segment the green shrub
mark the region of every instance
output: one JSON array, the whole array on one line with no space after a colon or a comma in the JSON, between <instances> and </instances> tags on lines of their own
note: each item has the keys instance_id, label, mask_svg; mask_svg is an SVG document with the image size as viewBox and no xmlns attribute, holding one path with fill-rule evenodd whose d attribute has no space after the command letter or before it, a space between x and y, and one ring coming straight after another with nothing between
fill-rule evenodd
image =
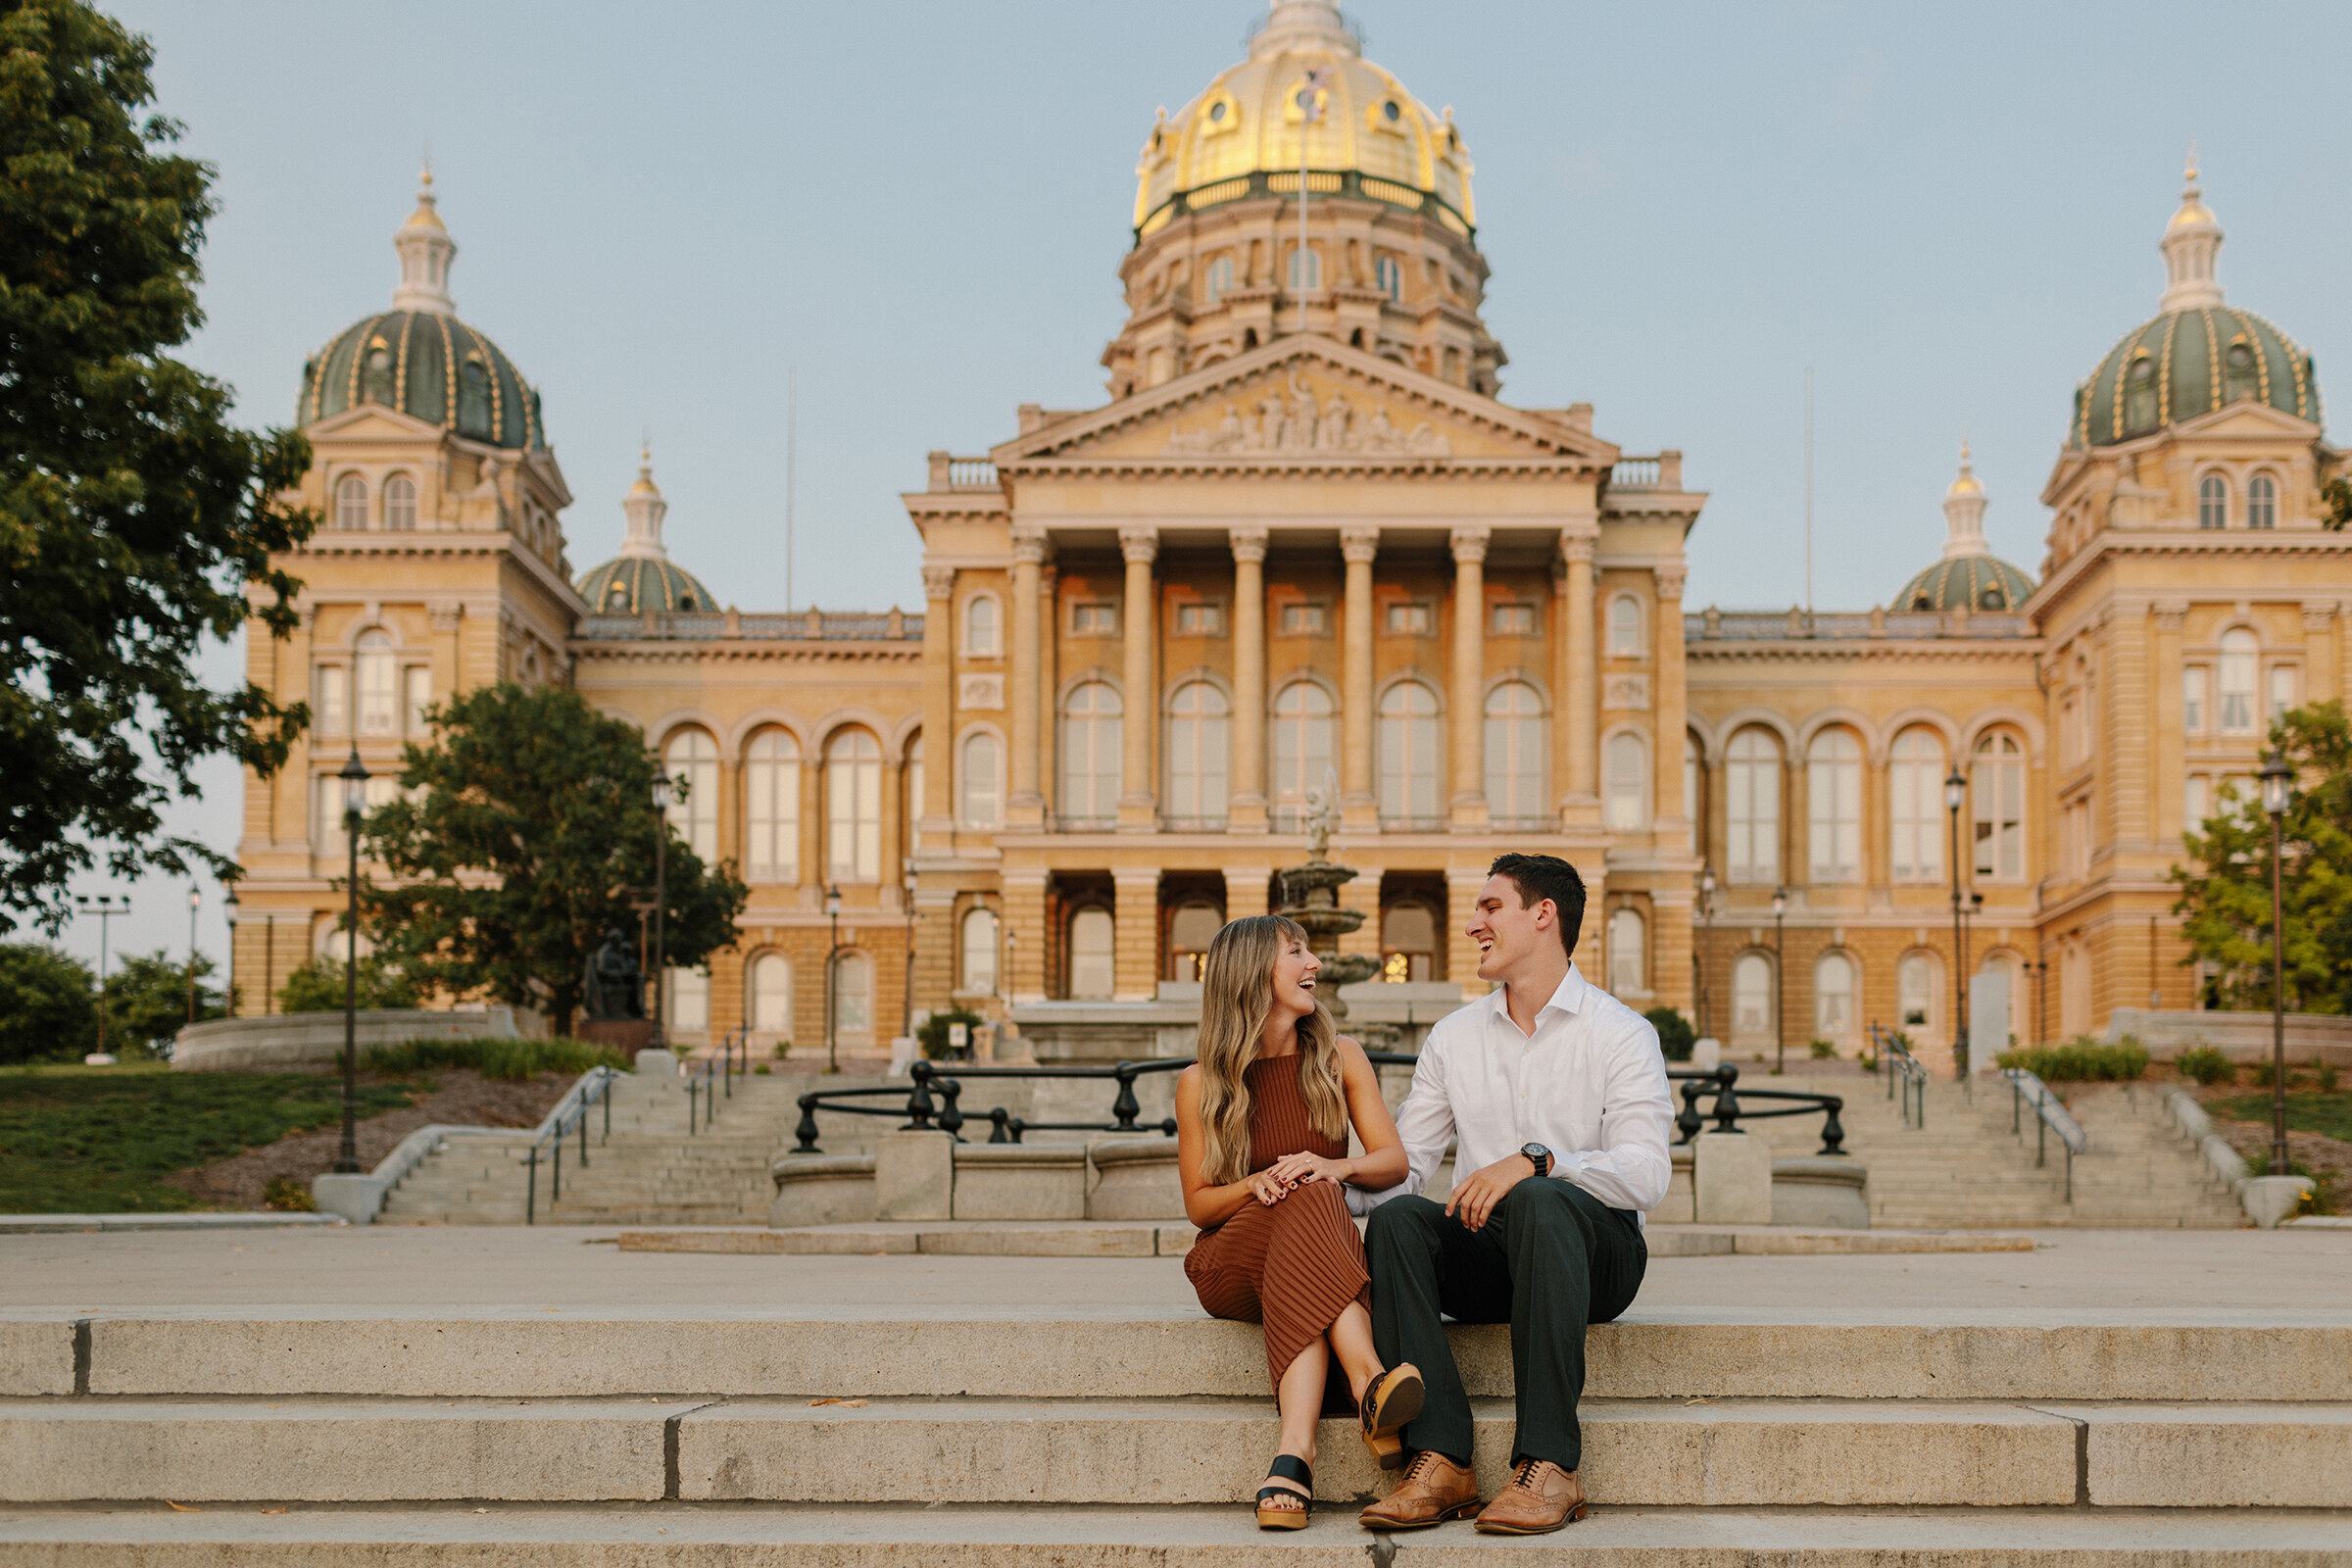
<instances>
[{"instance_id":1,"label":"green shrub","mask_svg":"<svg viewBox=\"0 0 2352 1568\"><path fill-rule=\"evenodd\" d=\"M1835 1059L1838 1054L1835 1043L1825 1039L1816 1039L1810 1042L1809 1050L1811 1057L1818 1060Z\"/></svg>"},{"instance_id":2,"label":"green shrub","mask_svg":"<svg viewBox=\"0 0 2352 1568\"><path fill-rule=\"evenodd\" d=\"M316 1207L313 1194L309 1188L294 1178L280 1176L271 1178L265 1185L263 1199L265 1208L277 1211L298 1212L314 1212Z\"/></svg>"},{"instance_id":3,"label":"green shrub","mask_svg":"<svg viewBox=\"0 0 2352 1568\"><path fill-rule=\"evenodd\" d=\"M2181 1052L2174 1064L2180 1075L2205 1086L2235 1082L2235 1067L2224 1054L2213 1048L2200 1046Z\"/></svg>"},{"instance_id":4,"label":"green shrub","mask_svg":"<svg viewBox=\"0 0 2352 1568\"><path fill-rule=\"evenodd\" d=\"M773 1045L772 1057L777 1060L787 1059L792 1047L790 1041L778 1041Z\"/></svg>"},{"instance_id":5,"label":"green shrub","mask_svg":"<svg viewBox=\"0 0 2352 1568\"><path fill-rule=\"evenodd\" d=\"M0 944L0 1064L59 1059L76 1060L96 1047L98 1019L95 983L87 966L45 944Z\"/></svg>"},{"instance_id":6,"label":"green shrub","mask_svg":"<svg viewBox=\"0 0 2352 1568\"><path fill-rule=\"evenodd\" d=\"M627 1060L612 1048L569 1038L532 1039L480 1037L461 1039L414 1039L397 1045L368 1047L363 1055L364 1064L372 1072L403 1074L437 1068L470 1068L491 1079L520 1080L547 1072L575 1076L600 1065L626 1071Z\"/></svg>"},{"instance_id":7,"label":"green shrub","mask_svg":"<svg viewBox=\"0 0 2352 1568\"><path fill-rule=\"evenodd\" d=\"M1996 1060L1999 1067L2029 1070L2046 1082L2082 1081L2122 1081L2142 1078L2149 1061L2148 1054L2136 1039L2129 1036L2112 1045L2080 1035L2070 1042L2000 1053Z\"/></svg>"},{"instance_id":8,"label":"green shrub","mask_svg":"<svg viewBox=\"0 0 2352 1568\"><path fill-rule=\"evenodd\" d=\"M1688 1062L1691 1057L1695 1035L1692 1025L1679 1010L1669 1006L1661 1006L1648 1010L1643 1016L1655 1027L1665 1059L1674 1062Z\"/></svg>"},{"instance_id":9,"label":"green shrub","mask_svg":"<svg viewBox=\"0 0 2352 1568\"><path fill-rule=\"evenodd\" d=\"M927 1060L942 1060L950 1048L950 1026L960 1022L971 1026L975 1032L986 1025L986 1018L978 1013L959 1008L934 1013L917 1029L917 1038L922 1054Z\"/></svg>"},{"instance_id":10,"label":"green shrub","mask_svg":"<svg viewBox=\"0 0 2352 1568\"><path fill-rule=\"evenodd\" d=\"M773 1070L770 1064L762 1062L755 1065L753 1071L759 1075L772 1075Z\"/></svg>"},{"instance_id":11,"label":"green shrub","mask_svg":"<svg viewBox=\"0 0 2352 1568\"><path fill-rule=\"evenodd\" d=\"M2317 1087L2320 1091L2327 1093L2336 1093L2339 1084L2338 1069L2333 1063L2324 1062L2318 1066L2316 1075Z\"/></svg>"},{"instance_id":12,"label":"green shrub","mask_svg":"<svg viewBox=\"0 0 2352 1568\"><path fill-rule=\"evenodd\" d=\"M278 994L278 1010L284 1013L341 1011L346 1004L346 982L341 959L323 955L293 969ZM356 1007L363 1009L403 1009L419 1005L417 987L374 956L363 954L358 962Z\"/></svg>"}]
</instances>

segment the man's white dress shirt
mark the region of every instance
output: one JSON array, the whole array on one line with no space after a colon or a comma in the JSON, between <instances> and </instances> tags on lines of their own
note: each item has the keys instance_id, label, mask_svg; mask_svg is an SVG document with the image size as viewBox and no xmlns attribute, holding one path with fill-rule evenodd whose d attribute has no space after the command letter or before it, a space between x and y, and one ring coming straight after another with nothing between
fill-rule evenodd
<instances>
[{"instance_id":1,"label":"man's white dress shirt","mask_svg":"<svg viewBox=\"0 0 2352 1568\"><path fill-rule=\"evenodd\" d=\"M1666 1197L1671 1175L1668 1144L1674 1111L1657 1031L1646 1019L1588 982L1572 963L1560 986L1537 1013L1533 1035L1523 1033L1509 1015L1502 988L1440 1019L1422 1047L1410 1089L1396 1121L1411 1168L1403 1184L1370 1200L1422 1190L1455 1139L1457 1180L1538 1142L1553 1152L1552 1176L1582 1188L1610 1207L1643 1212Z\"/></svg>"}]
</instances>

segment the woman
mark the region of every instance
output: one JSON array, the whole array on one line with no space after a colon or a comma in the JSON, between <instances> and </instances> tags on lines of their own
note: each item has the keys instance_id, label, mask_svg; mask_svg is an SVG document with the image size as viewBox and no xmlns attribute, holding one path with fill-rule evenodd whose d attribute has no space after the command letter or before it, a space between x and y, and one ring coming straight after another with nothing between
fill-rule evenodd
<instances>
[{"instance_id":1,"label":"woman","mask_svg":"<svg viewBox=\"0 0 2352 1568\"><path fill-rule=\"evenodd\" d=\"M1206 956L1197 1063L1180 1074L1176 1089L1180 1174L1188 1216L1202 1232L1184 1263L1203 1308L1216 1317L1263 1323L1268 1365L1281 1418L1281 1449L1255 1501L1260 1528L1301 1528L1308 1522L1316 1434L1330 1358L1336 1356L1353 1395L1367 1445L1385 1469L1402 1463L1399 1429L1419 1414L1424 1396L1417 1368L1382 1369L1370 1334L1368 1271L1341 1187L1387 1188L1404 1179L1408 1162L1368 1058L1355 1041L1339 1036L1314 993L1320 962L1300 925L1267 914L1231 921L1213 940ZM1366 1152L1348 1156L1349 1123Z\"/></svg>"}]
</instances>

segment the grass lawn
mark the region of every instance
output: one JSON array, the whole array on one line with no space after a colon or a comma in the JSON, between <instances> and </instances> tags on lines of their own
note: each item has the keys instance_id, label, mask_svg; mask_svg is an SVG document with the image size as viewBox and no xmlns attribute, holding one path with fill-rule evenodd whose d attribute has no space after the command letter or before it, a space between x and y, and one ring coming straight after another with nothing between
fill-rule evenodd
<instances>
[{"instance_id":1,"label":"grass lawn","mask_svg":"<svg viewBox=\"0 0 2352 1568\"><path fill-rule=\"evenodd\" d=\"M2326 1092L2298 1091L2290 1088L2286 1102L2286 1119L2288 1128L2352 1142L2352 1091ZM2273 1114L2274 1096L2268 1091L2205 1102L2208 1113L2226 1119L2269 1123Z\"/></svg>"},{"instance_id":2,"label":"grass lawn","mask_svg":"<svg viewBox=\"0 0 2352 1568\"><path fill-rule=\"evenodd\" d=\"M125 1212L186 1209L198 1206L191 1195L158 1181L158 1177L341 1120L339 1076L276 1073L173 1073L161 1064L107 1067L60 1066L0 1069L0 1212ZM361 1083L357 1114L367 1117L406 1105L422 1084Z\"/></svg>"}]
</instances>

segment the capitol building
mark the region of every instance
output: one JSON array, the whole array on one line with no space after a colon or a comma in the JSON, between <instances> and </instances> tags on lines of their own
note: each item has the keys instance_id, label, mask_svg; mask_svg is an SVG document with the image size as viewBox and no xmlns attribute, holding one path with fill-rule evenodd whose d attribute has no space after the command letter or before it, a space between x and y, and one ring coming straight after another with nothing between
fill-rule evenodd
<instances>
[{"instance_id":1,"label":"capitol building","mask_svg":"<svg viewBox=\"0 0 2352 1568\"><path fill-rule=\"evenodd\" d=\"M882 1050L909 1017L960 1004L996 1018L1056 1004L1147 1001L1188 979L1222 921L1268 908L1275 869L1301 860L1307 793L1336 786L1347 902L1367 917L1342 949L1380 956L1388 978L1483 992L1462 924L1491 858L1508 849L1565 856L1592 890L1576 956L1587 973L1638 1008L1674 1005L1738 1052L1824 1039L1854 1054L1873 1020L1948 1051L1962 971L2005 974L2011 1032L2023 1040L2103 1030L2114 1008L2194 1004L2169 874L2192 826L2255 770L2273 713L2342 693L2352 537L2325 530L2321 486L2336 472L2310 353L2223 291L2220 225L2191 176L2149 270L2154 306L2073 389L2030 386L2057 439L2039 562L1996 560L1982 528L1988 499L1960 452L1936 561L1891 563L1883 605L1840 613L1694 608L1683 591L1708 497L1686 487L1680 451L1625 452L1592 403L1523 409L1501 400L1505 352L1481 314L1489 276L1465 130L1374 63L1326 0L1275 0L1240 61L1145 132L1103 402L1084 410L1019 406L986 454L934 453L905 509L923 555L896 609L739 609L699 576L691 518L673 534L649 461L625 497L620 554L582 572L565 558L567 488L528 377L452 303L453 241L428 187L399 230L392 301L327 340L303 368L298 416L315 456L298 497L324 520L306 548L273 561L305 583L292 638L249 637L250 678L317 719L280 774L247 775L234 973L249 1009L333 935L344 857L335 774L354 743L385 792L430 703L489 681L563 682L636 725L689 791L671 812L680 838L750 884L739 946L664 985L672 1036L823 1045L835 918L834 1028L845 1051ZM1954 938L1954 884L1968 908L1965 959Z\"/></svg>"}]
</instances>

